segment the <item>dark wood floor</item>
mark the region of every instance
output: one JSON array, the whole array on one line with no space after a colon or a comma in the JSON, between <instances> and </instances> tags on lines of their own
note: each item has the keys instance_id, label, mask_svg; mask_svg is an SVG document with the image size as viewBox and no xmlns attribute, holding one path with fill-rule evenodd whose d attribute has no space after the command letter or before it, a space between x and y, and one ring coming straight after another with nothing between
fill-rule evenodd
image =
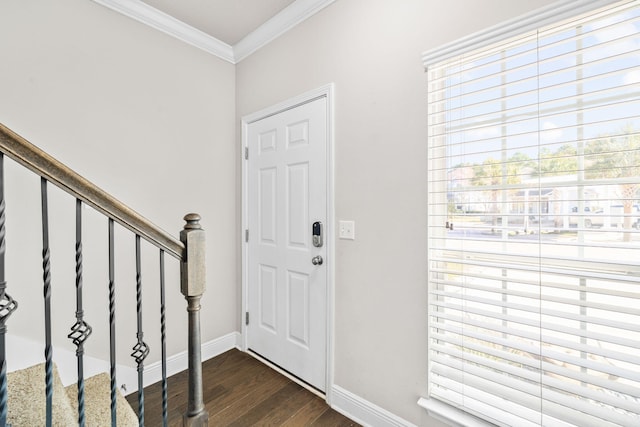
<instances>
[{"instance_id":1,"label":"dark wood floor","mask_svg":"<svg viewBox=\"0 0 640 427\"><path fill-rule=\"evenodd\" d=\"M209 416L209 426L216 426L311 426L318 427L357 426L359 425L330 408L325 401L247 354L234 349L203 363L203 388L204 400ZM187 372L184 371L168 378L168 417L170 426L181 426L183 414L187 404ZM161 385L158 383L145 388L145 426L162 426L162 414ZM133 393L126 398L137 413L138 403L137 393Z\"/></svg>"}]
</instances>

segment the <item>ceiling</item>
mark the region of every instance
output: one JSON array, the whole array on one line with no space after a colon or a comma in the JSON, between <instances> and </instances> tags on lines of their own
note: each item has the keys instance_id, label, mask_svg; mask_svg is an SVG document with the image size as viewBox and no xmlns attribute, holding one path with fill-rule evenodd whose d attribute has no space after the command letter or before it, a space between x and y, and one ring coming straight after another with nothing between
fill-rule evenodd
<instances>
[{"instance_id":1,"label":"ceiling","mask_svg":"<svg viewBox=\"0 0 640 427\"><path fill-rule=\"evenodd\" d=\"M335 1L335 0L158 0L92 0L95 2L207 52L233 64L237 63Z\"/></svg>"},{"instance_id":2,"label":"ceiling","mask_svg":"<svg viewBox=\"0 0 640 427\"><path fill-rule=\"evenodd\" d=\"M143 0L146 4L167 14L229 45L234 45L291 4L294 0L160 0Z\"/></svg>"}]
</instances>

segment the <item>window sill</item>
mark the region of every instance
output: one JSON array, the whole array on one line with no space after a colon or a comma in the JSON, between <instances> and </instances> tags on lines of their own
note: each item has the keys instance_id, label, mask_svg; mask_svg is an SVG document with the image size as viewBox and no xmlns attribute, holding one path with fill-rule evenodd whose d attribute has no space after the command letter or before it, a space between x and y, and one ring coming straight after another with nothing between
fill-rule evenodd
<instances>
[{"instance_id":1,"label":"window sill","mask_svg":"<svg viewBox=\"0 0 640 427\"><path fill-rule=\"evenodd\" d=\"M427 411L428 415L451 426L458 427L494 427L494 425L465 412L437 400L436 399L420 398L417 404Z\"/></svg>"}]
</instances>

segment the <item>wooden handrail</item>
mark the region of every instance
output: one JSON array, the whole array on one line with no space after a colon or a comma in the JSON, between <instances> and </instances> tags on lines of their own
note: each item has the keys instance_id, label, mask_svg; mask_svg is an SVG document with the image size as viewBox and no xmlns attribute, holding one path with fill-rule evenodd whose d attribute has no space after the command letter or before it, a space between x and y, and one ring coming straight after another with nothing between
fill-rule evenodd
<instances>
[{"instance_id":1,"label":"wooden handrail","mask_svg":"<svg viewBox=\"0 0 640 427\"><path fill-rule=\"evenodd\" d=\"M0 149L5 155L29 169L88 205L92 207L166 252L183 261L186 253L184 244L154 224L144 217L81 176L19 135L0 123Z\"/></svg>"}]
</instances>

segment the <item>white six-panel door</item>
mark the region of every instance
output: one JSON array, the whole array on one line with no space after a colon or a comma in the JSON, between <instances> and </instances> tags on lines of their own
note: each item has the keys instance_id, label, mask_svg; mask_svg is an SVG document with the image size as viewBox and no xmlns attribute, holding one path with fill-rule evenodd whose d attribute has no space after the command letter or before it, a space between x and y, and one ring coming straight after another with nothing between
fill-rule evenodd
<instances>
[{"instance_id":1,"label":"white six-panel door","mask_svg":"<svg viewBox=\"0 0 640 427\"><path fill-rule=\"evenodd\" d=\"M249 322L246 328L248 348L321 391L326 389L327 303L327 193L327 136L326 97L320 98L249 124L247 131L248 160L247 203L249 239L247 261L248 278L247 283ZM313 245L312 226L316 221L323 224L323 244L320 248Z\"/></svg>"}]
</instances>

